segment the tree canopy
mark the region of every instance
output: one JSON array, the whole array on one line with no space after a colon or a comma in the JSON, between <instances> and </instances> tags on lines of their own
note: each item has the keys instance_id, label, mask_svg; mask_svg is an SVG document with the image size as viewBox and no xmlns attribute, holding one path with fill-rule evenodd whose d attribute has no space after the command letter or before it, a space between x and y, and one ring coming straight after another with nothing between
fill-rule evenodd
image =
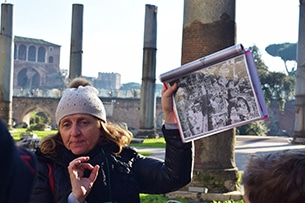
<instances>
[{"instance_id":1,"label":"tree canopy","mask_svg":"<svg viewBox=\"0 0 305 203\"><path fill-rule=\"evenodd\" d=\"M254 46L248 48L252 53L255 62L259 77L265 100L267 105L273 100L277 101L281 110L284 110L285 103L293 98L295 89L295 77L279 72L273 72L268 70L268 68L262 59L258 47L254 45ZM257 122L252 122L243 126L237 127L237 134L265 135L269 130L263 121L255 121Z\"/></svg>"},{"instance_id":2,"label":"tree canopy","mask_svg":"<svg viewBox=\"0 0 305 203\"><path fill-rule=\"evenodd\" d=\"M290 71L287 66L287 61L297 61L297 43L282 43L280 44L272 44L268 46L265 48L266 52L272 56L276 57L280 57L283 60L287 74L291 76L295 76L296 71L294 66Z\"/></svg>"},{"instance_id":3,"label":"tree canopy","mask_svg":"<svg viewBox=\"0 0 305 203\"><path fill-rule=\"evenodd\" d=\"M136 89L134 90L141 89L141 84L133 82L128 83L122 84L122 87L121 85L120 90L129 90Z\"/></svg>"},{"instance_id":4,"label":"tree canopy","mask_svg":"<svg viewBox=\"0 0 305 203\"><path fill-rule=\"evenodd\" d=\"M258 72L268 72L268 68L265 64L261 58L261 54L257 46L255 45L253 46L248 48L252 53L254 60L255 63L258 70Z\"/></svg>"},{"instance_id":5,"label":"tree canopy","mask_svg":"<svg viewBox=\"0 0 305 203\"><path fill-rule=\"evenodd\" d=\"M253 55L257 70L258 70L259 77L264 94L265 99L268 104L271 100L276 100L280 103L284 102L293 98L295 90L295 77L279 72L277 72L269 71L268 68L262 60L261 55L258 48L254 44L254 46L248 48L250 49Z\"/></svg>"}]
</instances>

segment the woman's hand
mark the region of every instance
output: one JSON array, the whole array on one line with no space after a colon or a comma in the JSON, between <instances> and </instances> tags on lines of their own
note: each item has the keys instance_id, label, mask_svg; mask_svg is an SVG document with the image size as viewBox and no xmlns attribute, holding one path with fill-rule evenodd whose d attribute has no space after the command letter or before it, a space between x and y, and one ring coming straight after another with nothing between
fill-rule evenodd
<instances>
[{"instance_id":1,"label":"woman's hand","mask_svg":"<svg viewBox=\"0 0 305 203\"><path fill-rule=\"evenodd\" d=\"M162 101L162 108L164 115L164 122L167 123L177 123L177 122L173 108L173 104L172 95L176 90L178 86L177 83L174 83L172 86L168 87L167 88L164 84L162 90L162 95L161 97Z\"/></svg>"},{"instance_id":2,"label":"woman's hand","mask_svg":"<svg viewBox=\"0 0 305 203\"><path fill-rule=\"evenodd\" d=\"M98 165L97 165L93 167L90 163L85 163L91 158L87 157L79 157L70 162L70 163L68 167L68 172L69 172L72 189L72 192L75 197L80 203L84 202L87 196L90 192L93 185L98 175L99 167ZM84 177L84 174L85 170L90 170L91 172L89 177L88 178Z\"/></svg>"}]
</instances>

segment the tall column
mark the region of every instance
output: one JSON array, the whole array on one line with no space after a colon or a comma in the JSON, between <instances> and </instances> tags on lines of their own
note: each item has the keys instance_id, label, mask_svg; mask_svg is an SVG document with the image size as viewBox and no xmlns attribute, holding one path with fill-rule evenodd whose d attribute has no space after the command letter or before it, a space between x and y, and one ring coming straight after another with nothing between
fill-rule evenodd
<instances>
[{"instance_id":1,"label":"tall column","mask_svg":"<svg viewBox=\"0 0 305 203\"><path fill-rule=\"evenodd\" d=\"M298 37L297 64L296 79L295 108L296 108L295 113L295 120L294 135L293 142L297 144L305 144L305 0L300 0L299 17L299 30Z\"/></svg>"},{"instance_id":2,"label":"tall column","mask_svg":"<svg viewBox=\"0 0 305 203\"><path fill-rule=\"evenodd\" d=\"M71 36L70 57L69 79L70 80L71 80L77 77L82 76L82 55L83 51L82 47L83 37L83 5L79 4L73 4L72 15L72 21Z\"/></svg>"},{"instance_id":3,"label":"tall column","mask_svg":"<svg viewBox=\"0 0 305 203\"><path fill-rule=\"evenodd\" d=\"M12 124L12 106L13 84L13 28L13 4L1 4L1 19L0 42L0 117L3 121L7 123L8 128L11 128Z\"/></svg>"},{"instance_id":4,"label":"tall column","mask_svg":"<svg viewBox=\"0 0 305 203\"><path fill-rule=\"evenodd\" d=\"M183 37L182 48L182 64L184 64L228 47L235 44L236 31L235 26L235 0L204 0L184 0L184 7ZM193 180L190 185L189 189L196 191L203 191L207 188L208 192L217 193L235 191L239 188L237 183L238 175L238 170L235 163L234 145L235 139L235 128L221 133L204 138L195 141L195 150L194 173Z\"/></svg>"},{"instance_id":5,"label":"tall column","mask_svg":"<svg viewBox=\"0 0 305 203\"><path fill-rule=\"evenodd\" d=\"M156 100L155 96L156 64L156 53L157 47L156 49L157 39L157 7L153 5L146 5L145 16L144 39L143 57L142 72L141 96L140 103L140 124L138 132L136 137L156 137L155 122L155 112Z\"/></svg>"}]
</instances>

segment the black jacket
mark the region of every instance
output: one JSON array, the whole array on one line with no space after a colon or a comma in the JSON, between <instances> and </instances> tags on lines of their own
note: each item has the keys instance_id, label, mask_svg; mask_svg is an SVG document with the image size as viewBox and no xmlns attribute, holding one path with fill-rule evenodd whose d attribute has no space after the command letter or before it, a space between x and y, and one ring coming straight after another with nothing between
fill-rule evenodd
<instances>
[{"instance_id":1,"label":"black jacket","mask_svg":"<svg viewBox=\"0 0 305 203\"><path fill-rule=\"evenodd\" d=\"M192 174L192 143L182 143L178 130L166 130L163 126L162 130L166 141L166 152L165 161L152 158L144 157L140 155L133 149L129 147L125 147L119 155L112 152L116 150L114 145L98 146L87 155L91 157L89 161L92 165L100 164L100 171L91 191L85 200L89 203L115 202L120 203L136 203L140 202L138 193L162 194L177 190L190 182ZM36 153L38 158L38 176L36 180L32 197L32 203L36 203L67 202L67 197L71 192L71 188L69 176L67 168L70 161L77 157L63 147L62 147L58 151L58 156L46 157L43 156L38 149ZM53 195L50 187L47 162L51 163L54 168L55 190Z\"/></svg>"},{"instance_id":2,"label":"black jacket","mask_svg":"<svg viewBox=\"0 0 305 203\"><path fill-rule=\"evenodd\" d=\"M25 203L29 202L36 173L36 162L34 154L27 150L16 146L14 141L12 137L4 123L0 120L0 161L1 165L0 170L0 203Z\"/></svg>"}]
</instances>

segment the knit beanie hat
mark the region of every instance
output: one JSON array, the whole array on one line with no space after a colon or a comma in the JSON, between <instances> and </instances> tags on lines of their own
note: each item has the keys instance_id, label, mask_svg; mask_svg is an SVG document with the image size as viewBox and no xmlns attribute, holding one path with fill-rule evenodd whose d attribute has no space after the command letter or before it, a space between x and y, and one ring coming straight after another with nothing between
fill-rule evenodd
<instances>
[{"instance_id":1,"label":"knit beanie hat","mask_svg":"<svg viewBox=\"0 0 305 203\"><path fill-rule=\"evenodd\" d=\"M106 122L106 114L104 106L101 100L98 96L98 90L95 88L91 86L80 86L77 88L69 88L64 91L62 97L59 102L55 113L56 124L59 125L60 120L64 117L69 115L81 113L82 114L88 114L96 117Z\"/></svg>"}]
</instances>

